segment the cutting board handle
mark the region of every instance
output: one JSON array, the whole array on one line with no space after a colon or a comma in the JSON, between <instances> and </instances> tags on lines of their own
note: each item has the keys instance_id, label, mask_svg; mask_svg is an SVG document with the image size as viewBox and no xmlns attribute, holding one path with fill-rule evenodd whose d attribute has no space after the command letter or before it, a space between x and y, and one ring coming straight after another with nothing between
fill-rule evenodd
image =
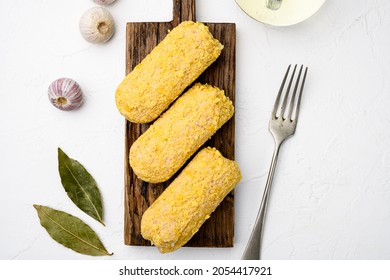
<instances>
[{"instance_id":1,"label":"cutting board handle","mask_svg":"<svg viewBox=\"0 0 390 280\"><path fill-rule=\"evenodd\" d=\"M184 21L196 21L196 12L195 5L196 1L194 0L173 0L173 18L172 22L173 26L177 26L179 24Z\"/></svg>"}]
</instances>

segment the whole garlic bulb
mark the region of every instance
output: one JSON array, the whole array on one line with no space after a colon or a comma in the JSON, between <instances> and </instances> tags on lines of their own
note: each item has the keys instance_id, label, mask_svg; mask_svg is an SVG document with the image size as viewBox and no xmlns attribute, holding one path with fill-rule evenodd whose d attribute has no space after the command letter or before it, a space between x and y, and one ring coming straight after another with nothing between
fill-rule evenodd
<instances>
[{"instance_id":1,"label":"whole garlic bulb","mask_svg":"<svg viewBox=\"0 0 390 280\"><path fill-rule=\"evenodd\" d=\"M101 5L109 5L116 1L117 0L93 0L94 3Z\"/></svg>"},{"instance_id":2,"label":"whole garlic bulb","mask_svg":"<svg viewBox=\"0 0 390 280\"><path fill-rule=\"evenodd\" d=\"M111 38L114 33L115 29L114 20L111 14L108 10L103 7L94 7L87 10L81 17L79 23L79 27L81 34L85 40L91 43L105 43Z\"/></svg>"},{"instance_id":3,"label":"whole garlic bulb","mask_svg":"<svg viewBox=\"0 0 390 280\"><path fill-rule=\"evenodd\" d=\"M75 81L69 78L59 78L51 83L48 89L48 96L51 103L56 107L61 110L68 111L76 109L82 105L83 99L83 94L79 84Z\"/></svg>"}]
</instances>

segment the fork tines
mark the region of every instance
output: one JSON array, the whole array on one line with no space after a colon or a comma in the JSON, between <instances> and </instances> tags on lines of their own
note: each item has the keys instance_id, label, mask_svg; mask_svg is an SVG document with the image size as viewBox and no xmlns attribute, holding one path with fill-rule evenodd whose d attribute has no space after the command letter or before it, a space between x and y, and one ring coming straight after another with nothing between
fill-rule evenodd
<instances>
[{"instance_id":1,"label":"fork tines","mask_svg":"<svg viewBox=\"0 0 390 280\"><path fill-rule=\"evenodd\" d=\"M297 79L295 76L297 65L295 65L289 80L287 87L285 91L283 100L281 105L279 105L284 89L290 71L291 65L289 65L283 80L277 96L272 113L272 117L275 119L282 117L283 120L297 121L300 107L302 93L305 81L308 68L301 65ZM295 77L295 84L291 98L290 96L290 91ZM301 78L302 72L305 67L302 81ZM288 106L288 111L286 116L286 110ZM298 91L298 99L296 97ZM293 111L296 107L295 112Z\"/></svg>"}]
</instances>

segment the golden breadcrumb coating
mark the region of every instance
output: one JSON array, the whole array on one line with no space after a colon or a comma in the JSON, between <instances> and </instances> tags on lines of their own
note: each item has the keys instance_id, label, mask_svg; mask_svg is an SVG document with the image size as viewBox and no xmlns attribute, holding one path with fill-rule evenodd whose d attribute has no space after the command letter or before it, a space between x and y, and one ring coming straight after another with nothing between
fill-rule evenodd
<instances>
[{"instance_id":1,"label":"golden breadcrumb coating","mask_svg":"<svg viewBox=\"0 0 390 280\"><path fill-rule=\"evenodd\" d=\"M223 157L219 151L214 148L207 147L201 150L188 164L177 177L147 210L143 215L141 222L141 233L144 238L151 241L159 250L162 253L172 252L178 249L190 240L230 191L232 191L241 179L241 172L236 162Z\"/></svg>"},{"instance_id":2,"label":"golden breadcrumb coating","mask_svg":"<svg viewBox=\"0 0 390 280\"><path fill-rule=\"evenodd\" d=\"M211 34L207 26L199 22L186 21L174 28L152 51L148 56L127 75L119 85L116 91L116 105L122 115L131 122L138 123L148 123L156 119L209 65L217 59L223 49L223 45Z\"/></svg>"},{"instance_id":3,"label":"golden breadcrumb coating","mask_svg":"<svg viewBox=\"0 0 390 280\"><path fill-rule=\"evenodd\" d=\"M197 150L226 122L231 118L234 112L234 108L231 100L225 95L223 90L209 85L204 85L197 83L179 98L176 101L166 112L151 125L148 130L137 139L130 148L129 159L130 165L135 173L141 180L153 183L157 183L166 181L174 175Z\"/></svg>"}]
</instances>

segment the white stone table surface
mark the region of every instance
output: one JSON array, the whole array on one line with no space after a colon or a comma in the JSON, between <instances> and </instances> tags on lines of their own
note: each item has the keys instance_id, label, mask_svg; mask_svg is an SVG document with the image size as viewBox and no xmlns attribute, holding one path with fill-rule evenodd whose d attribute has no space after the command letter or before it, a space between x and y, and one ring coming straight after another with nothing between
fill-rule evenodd
<instances>
[{"instance_id":1,"label":"white stone table surface","mask_svg":"<svg viewBox=\"0 0 390 280\"><path fill-rule=\"evenodd\" d=\"M237 24L236 99L236 157L244 177L235 190L235 244L233 248L183 248L171 254L160 254L155 247L128 247L123 243L124 183L124 120L115 107L114 93L125 72L125 22L144 21L171 21L172 0L119 0L108 8L116 21L116 34L106 45L92 45L83 40L78 29L78 21L83 12L95 4L91 1L29 0L0 1L0 224L0 260L17 259L95 259L74 252L54 242L40 225L33 204L42 204L71 213L87 222L98 234L109 251L114 252L114 256L101 259L199 259L239 259L249 238L265 184L274 144L268 129L268 122L276 93L288 63L306 64L309 68L298 127L295 135L282 146L270 201L264 239L263 258L277 260L297 259L302 260L390 259L390 0L348 0L342 1L328 0L315 15L306 21L290 27L274 27L265 25L250 18L231 0L197 0L197 20L207 22L233 22ZM57 169L57 147L82 163L96 179L103 196L106 227L101 226L73 205L62 188ZM48 102L47 89L51 81L64 76L72 78L79 82L85 94L85 103L78 111L64 112L56 109Z\"/></svg>"}]
</instances>

